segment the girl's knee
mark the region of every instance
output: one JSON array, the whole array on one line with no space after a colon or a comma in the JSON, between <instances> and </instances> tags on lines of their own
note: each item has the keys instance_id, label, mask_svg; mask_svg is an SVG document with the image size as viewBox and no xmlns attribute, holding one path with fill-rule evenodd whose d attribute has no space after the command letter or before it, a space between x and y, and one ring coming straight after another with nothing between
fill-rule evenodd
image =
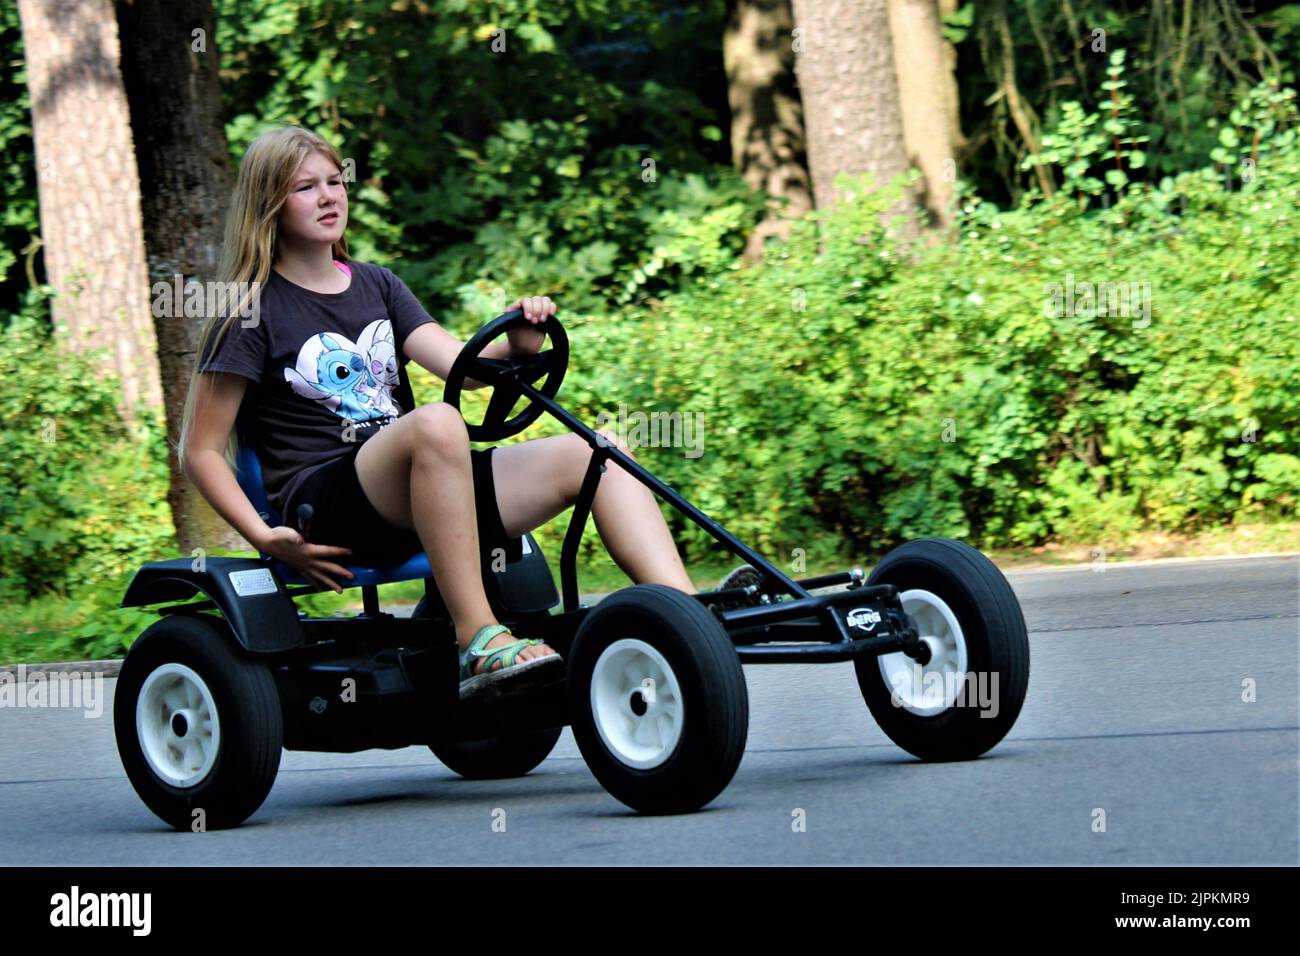
<instances>
[{"instance_id":1,"label":"girl's knee","mask_svg":"<svg viewBox=\"0 0 1300 956\"><path fill-rule=\"evenodd\" d=\"M419 406L410 413L414 437L413 457L430 453L443 456L448 456L468 452L468 434L464 420L459 411L444 401Z\"/></svg>"}]
</instances>

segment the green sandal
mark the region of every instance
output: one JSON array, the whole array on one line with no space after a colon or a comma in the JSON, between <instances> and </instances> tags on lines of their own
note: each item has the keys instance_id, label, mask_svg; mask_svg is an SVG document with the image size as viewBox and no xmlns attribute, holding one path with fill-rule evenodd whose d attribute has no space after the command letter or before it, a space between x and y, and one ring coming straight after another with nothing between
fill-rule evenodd
<instances>
[{"instance_id":1,"label":"green sandal","mask_svg":"<svg viewBox=\"0 0 1300 956\"><path fill-rule=\"evenodd\" d=\"M537 639L521 640L488 650L486 644L501 633L511 631L508 626L497 624L481 627L473 637L468 648L459 652L460 666L460 697L464 698L497 681L512 678L522 673L547 664L561 662L560 656L556 654L517 663L518 653L530 646L540 645L545 642ZM473 673L477 659L484 659L483 672ZM501 663L500 667L493 668L497 661Z\"/></svg>"}]
</instances>

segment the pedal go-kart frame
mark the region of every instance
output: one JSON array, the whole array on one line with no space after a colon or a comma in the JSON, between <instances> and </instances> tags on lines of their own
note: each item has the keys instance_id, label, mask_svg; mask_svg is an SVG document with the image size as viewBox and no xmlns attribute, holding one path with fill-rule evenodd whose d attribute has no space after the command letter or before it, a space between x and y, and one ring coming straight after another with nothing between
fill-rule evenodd
<instances>
[{"instance_id":1,"label":"pedal go-kart frame","mask_svg":"<svg viewBox=\"0 0 1300 956\"><path fill-rule=\"evenodd\" d=\"M465 348L448 378L451 383L472 367L476 379L495 388L482 426L470 426L470 435L501 434L500 423L513 435L537 417L531 407L510 422L501 421L522 395L583 438L593 450L564 538L560 561L564 615L581 614L576 557L601 474L611 460L728 549L763 574L764 584L695 595L705 606L755 597L759 606L716 612L735 644L742 663L833 663L901 651L925 664L929 654L898 600L898 590L892 585L867 586L865 572L859 568L801 580L793 579L751 548L554 400L558 386L539 389L532 384L545 373L562 373L567 355L567 338L560 324L551 319L544 328L555 343L552 349L524 359L474 360L482 346L522 320L519 313L507 313L485 327ZM847 584L847 590L813 595L812 590ZM798 642L807 646L763 646L771 642ZM445 399L458 405L458 388Z\"/></svg>"},{"instance_id":2,"label":"pedal go-kart frame","mask_svg":"<svg viewBox=\"0 0 1300 956\"><path fill-rule=\"evenodd\" d=\"M585 439L592 451L561 549L562 610L549 566L530 533L500 573L484 573L487 598L498 618L520 636L542 639L564 657L563 671L540 667L461 699L454 628L422 551L381 569L348 564L364 597L360 616L310 617L292 599L321 589L270 557L176 559L145 564L131 581L121 607L167 604L125 657L113 704L118 750L131 783L151 810L176 828L189 829L200 810L207 828L236 826L259 807L273 786L282 749L335 752L426 745L451 769L474 780L521 776L543 761L568 725L593 773L610 794L641 813L690 812L707 804L726 787L744 755L749 700L741 664L853 662L864 701L884 731L900 746L925 760L972 759L1001 741L1019 713L1028 679L1028 641L1020 606L1001 572L969 545L937 538L895 548L868 576L858 569L795 581L555 401L568 361L568 337L554 316L540 326L552 348L523 357L484 359L484 347L525 318L516 310L487 323L463 347L447 376L443 400L459 410L461 388L471 379L494 388L481 424L466 424L471 441L496 441L520 432L545 412ZM759 573L759 584L693 595L645 583L618 591L592 608L579 603L577 551L601 474L613 461ZM934 673L1002 675L1004 688L997 720L946 697L937 703L917 689L925 665ZM409 619L379 609L378 584L424 578L425 596ZM265 498L255 452L241 451L240 483L265 519L279 521ZM522 397L529 400L522 413L506 418ZM751 606L714 608L720 601Z\"/></svg>"}]
</instances>

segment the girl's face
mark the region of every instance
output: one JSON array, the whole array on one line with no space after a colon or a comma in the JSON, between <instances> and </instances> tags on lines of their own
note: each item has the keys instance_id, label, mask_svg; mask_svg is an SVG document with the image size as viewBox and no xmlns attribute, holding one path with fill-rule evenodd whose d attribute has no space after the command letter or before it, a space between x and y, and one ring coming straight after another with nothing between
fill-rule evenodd
<instances>
[{"instance_id":1,"label":"girl's face","mask_svg":"<svg viewBox=\"0 0 1300 956\"><path fill-rule=\"evenodd\" d=\"M328 247L342 236L347 223L348 209L347 193L337 166L322 154L313 152L305 158L291 180L289 194L281 210L278 227L279 236L301 243L319 243Z\"/></svg>"}]
</instances>

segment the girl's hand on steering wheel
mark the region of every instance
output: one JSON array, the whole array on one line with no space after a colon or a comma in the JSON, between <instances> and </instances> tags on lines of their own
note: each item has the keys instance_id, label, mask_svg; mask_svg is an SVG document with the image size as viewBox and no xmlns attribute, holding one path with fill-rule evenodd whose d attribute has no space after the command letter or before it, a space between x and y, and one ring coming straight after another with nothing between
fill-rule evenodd
<instances>
[{"instance_id":1,"label":"girl's hand on steering wheel","mask_svg":"<svg viewBox=\"0 0 1300 956\"><path fill-rule=\"evenodd\" d=\"M327 558L350 554L351 550L345 547L308 543L298 531L287 525L271 529L268 537L258 546L260 550L295 568L309 581L339 593L344 589L330 575L351 579L354 574Z\"/></svg>"},{"instance_id":2,"label":"girl's hand on steering wheel","mask_svg":"<svg viewBox=\"0 0 1300 956\"><path fill-rule=\"evenodd\" d=\"M548 296L533 296L519 299L507 306L505 312L522 309L526 320L532 325L539 326L558 311L556 305ZM545 339L545 334L539 329L523 325L508 330L507 337L512 353L516 355L532 354L539 351Z\"/></svg>"}]
</instances>

